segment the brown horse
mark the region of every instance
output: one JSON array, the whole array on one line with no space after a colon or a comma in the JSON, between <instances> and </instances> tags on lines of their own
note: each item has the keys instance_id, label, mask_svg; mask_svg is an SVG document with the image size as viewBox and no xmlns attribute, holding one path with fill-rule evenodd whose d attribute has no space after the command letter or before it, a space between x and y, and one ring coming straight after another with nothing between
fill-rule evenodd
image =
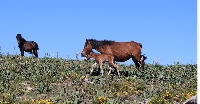
<instances>
[{"instance_id":1,"label":"brown horse","mask_svg":"<svg viewBox=\"0 0 200 104\"><path fill-rule=\"evenodd\" d=\"M145 62L144 61L147 57L141 54L142 45L143 44L132 41L128 42L117 42L108 40L104 40L100 41L95 39L86 39L86 40L83 51L81 53L83 57L87 56L92 49L94 49L101 53L102 54L112 55L114 57L114 61L119 62L124 62L130 59L131 57L137 68L138 70L140 66L140 63L142 68L144 71L144 66Z\"/></svg>"},{"instance_id":2,"label":"brown horse","mask_svg":"<svg viewBox=\"0 0 200 104\"><path fill-rule=\"evenodd\" d=\"M91 50L87 56L86 57L87 61L88 60L91 58L95 59L95 61L100 65L100 69L103 77L103 68L102 67L103 63L108 62L109 66L109 70L110 68L108 75L111 73L112 67L111 69L112 66L117 70L118 74L118 76L120 76L119 69L118 71L118 67L114 62L114 57L112 55L100 54L95 53ZM92 69L91 72L93 72L93 67L96 66L96 63L92 65Z\"/></svg>"},{"instance_id":3,"label":"brown horse","mask_svg":"<svg viewBox=\"0 0 200 104\"><path fill-rule=\"evenodd\" d=\"M21 54L21 56L24 56L24 50L26 52L30 52L28 53L33 54L37 57L38 57L38 53L37 50L39 50L38 45L36 42L32 41L27 41L20 35L22 34L17 34L16 38L18 43L18 47L19 47Z\"/></svg>"}]
</instances>

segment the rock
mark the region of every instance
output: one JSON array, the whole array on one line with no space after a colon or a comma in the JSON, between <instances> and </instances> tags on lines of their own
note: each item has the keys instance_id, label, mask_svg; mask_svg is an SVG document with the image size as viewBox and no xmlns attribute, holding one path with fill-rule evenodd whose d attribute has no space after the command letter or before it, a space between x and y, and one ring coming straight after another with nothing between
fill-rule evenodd
<instances>
[{"instance_id":1,"label":"rock","mask_svg":"<svg viewBox=\"0 0 200 104\"><path fill-rule=\"evenodd\" d=\"M185 102L182 103L185 104L197 104L197 95L193 96L185 101Z\"/></svg>"}]
</instances>

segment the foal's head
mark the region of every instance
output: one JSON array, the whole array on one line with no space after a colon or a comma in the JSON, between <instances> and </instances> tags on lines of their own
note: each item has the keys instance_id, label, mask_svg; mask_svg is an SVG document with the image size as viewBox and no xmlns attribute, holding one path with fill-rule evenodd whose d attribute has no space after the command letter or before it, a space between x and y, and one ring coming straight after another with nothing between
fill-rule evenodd
<instances>
[{"instance_id":1,"label":"foal's head","mask_svg":"<svg viewBox=\"0 0 200 104\"><path fill-rule=\"evenodd\" d=\"M89 54L86 56L86 60L88 60L93 57Z\"/></svg>"}]
</instances>

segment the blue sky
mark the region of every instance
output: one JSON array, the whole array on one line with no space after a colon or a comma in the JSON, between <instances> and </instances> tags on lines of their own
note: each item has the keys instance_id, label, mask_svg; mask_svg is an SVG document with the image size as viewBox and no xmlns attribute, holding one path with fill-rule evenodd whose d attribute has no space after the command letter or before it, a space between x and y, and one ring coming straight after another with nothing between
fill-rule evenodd
<instances>
[{"instance_id":1,"label":"blue sky","mask_svg":"<svg viewBox=\"0 0 200 104\"><path fill-rule=\"evenodd\" d=\"M35 40L39 45L39 57L43 57L45 53L54 53L55 55L57 51L62 58L66 58L75 59L75 52L81 52L84 46L85 40L91 38L101 40L105 39L119 41L134 41L142 43L143 47L142 52L147 55L148 59L145 61L152 64L152 60L159 60L161 64L173 64L175 60L185 64L188 63L196 63L197 59L197 0L118 0L43 0L35 0L31 1L23 0L16 0L12 1L2 0L0 4L0 40L1 52L13 54L19 53L19 49L15 37L17 33L21 33L26 40ZM124 64L129 64L133 61L129 60ZM30 56L27 52L25 56ZM81 59L80 55L78 59Z\"/></svg>"}]
</instances>

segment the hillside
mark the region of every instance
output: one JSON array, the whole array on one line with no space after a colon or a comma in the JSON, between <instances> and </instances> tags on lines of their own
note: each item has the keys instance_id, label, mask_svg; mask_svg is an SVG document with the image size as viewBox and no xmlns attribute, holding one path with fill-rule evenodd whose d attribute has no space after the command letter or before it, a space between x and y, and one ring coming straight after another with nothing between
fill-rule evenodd
<instances>
[{"instance_id":1,"label":"hillside","mask_svg":"<svg viewBox=\"0 0 200 104\"><path fill-rule=\"evenodd\" d=\"M0 103L11 103L30 104L45 103L52 104L50 103L67 104L78 103L85 104L110 104L117 103L121 104L122 102L126 104L132 103L132 104L147 100L152 104L169 104L174 101L178 102L182 102L189 98L197 93L197 64L188 64L184 65L180 64L170 65L165 66L156 64L145 64L145 71L137 70L132 66L119 65L121 76L119 77L114 73L108 76L107 74L109 69L107 68L107 64L104 65L104 76L96 75L97 67L95 73L90 74L90 66L95 62L89 61L68 60L52 58L37 58L25 57L21 58L15 55L4 55L0 54L0 71L1 69L0 78Z\"/></svg>"}]
</instances>

